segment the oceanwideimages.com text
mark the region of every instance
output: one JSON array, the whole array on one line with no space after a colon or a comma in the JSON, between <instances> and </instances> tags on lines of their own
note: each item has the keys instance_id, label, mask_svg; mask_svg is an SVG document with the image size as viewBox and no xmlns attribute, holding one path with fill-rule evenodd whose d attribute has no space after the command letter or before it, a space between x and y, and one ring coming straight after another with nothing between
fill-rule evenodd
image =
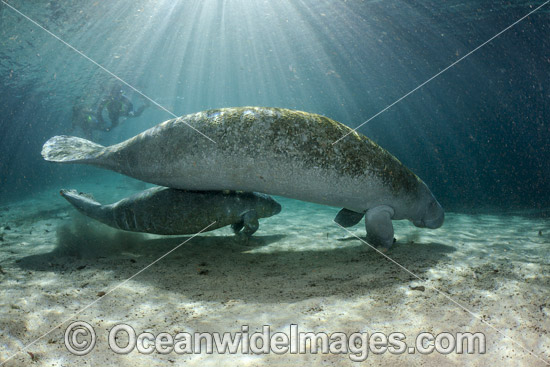
<instances>
[{"instance_id":1,"label":"oceanwideimages.com text","mask_svg":"<svg viewBox=\"0 0 550 367\"><path fill-rule=\"evenodd\" d=\"M145 354L157 353L164 354L235 354L239 353L256 355L265 354L345 354L353 361L360 362L366 360L370 354L382 354L386 353L397 354L429 354L433 353L448 354L454 353L459 354L484 354L486 350L486 339L483 333L460 332L456 333L442 332L436 335L426 332L420 333L409 341L404 333L394 332L387 334L380 332L356 332L352 333L336 332L321 332L301 331L297 324L291 324L286 331L273 331L271 325L263 325L261 330L251 330L248 325L243 325L237 332L180 332L173 334L166 332L155 333L148 331L137 333L134 328L126 324L119 324L110 329L107 337L109 349L118 354L128 354L134 352ZM81 322L70 324L65 333L65 344L72 353L80 355L89 353L94 347L96 338L95 333L89 324Z\"/></svg>"}]
</instances>

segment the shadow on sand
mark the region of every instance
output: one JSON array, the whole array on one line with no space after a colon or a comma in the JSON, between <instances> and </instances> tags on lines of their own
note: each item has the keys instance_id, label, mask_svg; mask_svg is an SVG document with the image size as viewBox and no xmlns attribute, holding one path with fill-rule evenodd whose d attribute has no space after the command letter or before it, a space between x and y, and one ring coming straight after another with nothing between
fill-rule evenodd
<instances>
[{"instance_id":1,"label":"shadow on sand","mask_svg":"<svg viewBox=\"0 0 550 367\"><path fill-rule=\"evenodd\" d=\"M406 284L415 278L352 236L343 240L329 239L334 245L316 251L314 246L308 246L306 250L299 250L293 244L296 240L295 235L263 235L259 232L249 239L233 236L199 235L192 239L188 236L151 238L141 235L86 225L72 230L62 227L58 228L58 242L56 250L49 253L28 256L17 261L17 265L23 269L58 273L64 277L74 275L77 280L87 274L114 273L112 286L133 275L183 242L187 242L136 277L131 281L147 283L158 288L181 294L193 300L220 301L239 299L250 302L290 302L316 297L340 295L359 296L380 287L392 287ZM398 243L387 253L391 258L420 277L424 277L425 272L447 258L447 254L456 250L452 247L437 243L425 243L403 244Z\"/></svg>"}]
</instances>

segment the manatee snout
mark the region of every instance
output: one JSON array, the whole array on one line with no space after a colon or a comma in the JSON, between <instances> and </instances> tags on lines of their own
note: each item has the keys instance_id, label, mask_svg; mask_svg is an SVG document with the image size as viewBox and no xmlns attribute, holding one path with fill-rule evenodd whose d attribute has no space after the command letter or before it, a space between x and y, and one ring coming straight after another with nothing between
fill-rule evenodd
<instances>
[{"instance_id":1,"label":"manatee snout","mask_svg":"<svg viewBox=\"0 0 550 367\"><path fill-rule=\"evenodd\" d=\"M281 205L278 202L274 201L272 209L272 215L276 215L280 213L282 209Z\"/></svg>"},{"instance_id":2,"label":"manatee snout","mask_svg":"<svg viewBox=\"0 0 550 367\"><path fill-rule=\"evenodd\" d=\"M274 199L270 199L271 201L269 204L269 211L271 217L280 213L282 209L281 205L276 201Z\"/></svg>"},{"instance_id":3,"label":"manatee snout","mask_svg":"<svg viewBox=\"0 0 550 367\"><path fill-rule=\"evenodd\" d=\"M282 207L277 201L270 196L266 194L254 192L255 198L255 209L260 215L260 217L265 218L270 217L276 215L281 212Z\"/></svg>"},{"instance_id":4,"label":"manatee snout","mask_svg":"<svg viewBox=\"0 0 550 367\"><path fill-rule=\"evenodd\" d=\"M424 213L420 219L413 222L415 226L422 228L436 229L442 226L444 221L444 211L442 207L436 199L432 198L426 209Z\"/></svg>"}]
</instances>

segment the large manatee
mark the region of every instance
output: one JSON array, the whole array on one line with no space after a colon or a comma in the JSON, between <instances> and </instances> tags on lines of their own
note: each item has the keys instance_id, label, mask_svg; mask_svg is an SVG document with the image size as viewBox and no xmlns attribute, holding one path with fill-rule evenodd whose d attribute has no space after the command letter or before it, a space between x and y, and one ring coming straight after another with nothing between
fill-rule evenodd
<instances>
[{"instance_id":1,"label":"large manatee","mask_svg":"<svg viewBox=\"0 0 550 367\"><path fill-rule=\"evenodd\" d=\"M343 226L355 225L365 214L368 238L375 244L388 248L393 242L392 220L408 219L418 227L439 228L444 222L444 211L425 184L396 158L368 138L353 131L349 127L321 115L279 108L240 107L209 110L166 121L124 142L106 148L82 138L63 136L53 137L44 144L42 154L46 160L67 163L84 163L113 170L141 180L164 186L193 190L228 190L255 191L344 208L335 220ZM213 139L215 143L201 136L187 124ZM332 143L349 133L348 137L337 143Z\"/></svg>"},{"instance_id":2,"label":"large manatee","mask_svg":"<svg viewBox=\"0 0 550 367\"><path fill-rule=\"evenodd\" d=\"M242 233L248 236L252 235L259 227L258 219L272 216L278 214L281 210L281 205L268 195L256 193L245 193L214 191L193 191L174 189L163 187L153 187L109 205L102 205L84 194L80 194L74 190L60 190L61 195L83 214L115 228L129 231L168 235L196 234L208 226L207 231L231 225L236 235L242 228Z\"/></svg>"}]
</instances>

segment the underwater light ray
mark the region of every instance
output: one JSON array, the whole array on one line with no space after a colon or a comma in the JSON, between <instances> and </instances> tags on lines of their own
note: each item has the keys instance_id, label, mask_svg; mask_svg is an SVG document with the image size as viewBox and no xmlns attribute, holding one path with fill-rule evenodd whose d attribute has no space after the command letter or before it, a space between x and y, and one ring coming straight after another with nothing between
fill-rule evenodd
<instances>
[{"instance_id":1,"label":"underwater light ray","mask_svg":"<svg viewBox=\"0 0 550 367\"><path fill-rule=\"evenodd\" d=\"M489 43L516 25L543 7L549 3L550 3L550 0L548 0L542 4L510 25L460 58L445 68L410 91L371 117L362 123L358 126L352 129L347 133L340 138L333 142L332 146L345 138L352 133L357 133L357 130L363 126L367 123L386 111L424 86L462 61Z\"/></svg>"},{"instance_id":2,"label":"underwater light ray","mask_svg":"<svg viewBox=\"0 0 550 367\"><path fill-rule=\"evenodd\" d=\"M81 56L89 61L125 85L130 88L149 101L164 111L170 114L172 117L177 118L178 116L133 86L119 77L115 74L107 69L103 66L86 55L67 42L62 39L20 11L4 1L0 0L3 4L7 6L32 23L71 49L76 52ZM182 121L186 125L216 145L216 142L212 139L203 133L187 123Z\"/></svg>"},{"instance_id":3,"label":"underwater light ray","mask_svg":"<svg viewBox=\"0 0 550 367\"><path fill-rule=\"evenodd\" d=\"M318 98L314 105L324 106L318 113L326 115L340 121L351 121L350 108L356 96L349 87L347 74L352 74L354 79L363 72L354 67L352 71L347 66L342 60L352 60L357 57L357 40L369 41L362 32L371 33L370 24L364 24L361 18L351 10L350 6L343 2L336 2L328 0L316 2L302 0L291 3L294 7L293 13L300 15L303 26L302 36L310 49L310 54L315 56L314 60L307 60L311 64L315 79L314 82L319 91L309 98ZM370 60L361 59L354 63L361 64L367 70L371 70Z\"/></svg>"},{"instance_id":4,"label":"underwater light ray","mask_svg":"<svg viewBox=\"0 0 550 367\"><path fill-rule=\"evenodd\" d=\"M151 19L146 28L139 37L129 41L133 46L132 54L138 54L142 61L137 63L141 68L136 70L138 75L150 75L150 78L142 81L150 83L151 79L162 83L162 89L155 92L159 101L173 110L188 111L190 107L185 105L189 100L182 101L182 97L187 95L179 87L183 85L182 76L186 74L184 69L185 61L188 56L194 28L197 22L191 21L187 18L181 16L180 4L175 2L149 10L144 10L145 13L151 14ZM189 13L196 13L200 11L197 2L192 2ZM158 55L170 55L170 57L158 57Z\"/></svg>"},{"instance_id":5,"label":"underwater light ray","mask_svg":"<svg viewBox=\"0 0 550 367\"><path fill-rule=\"evenodd\" d=\"M540 360L547 365L550 365L550 363L541 357L535 354L531 351L515 340L502 331L498 329L488 322L484 320L472 311L467 308L444 292L437 288L428 284L424 283L427 287L432 289L442 295L453 303L478 320L482 323L485 324L499 334L512 341L514 344L530 354ZM347 232L356 238L399 267L414 277L423 282L426 281L393 259L352 232L338 223L334 221L334 223Z\"/></svg>"},{"instance_id":6,"label":"underwater light ray","mask_svg":"<svg viewBox=\"0 0 550 367\"><path fill-rule=\"evenodd\" d=\"M161 260L170 254L175 251L183 245L190 241L198 235L205 231L210 227L214 225L218 221L214 221L169 251L164 254L160 257L128 278L107 291L107 292L86 306L77 311L60 323L41 336L25 346L5 360L0 362L0 366L2 366L14 357L20 353L23 352L36 343L78 315L98 302L117 289Z\"/></svg>"}]
</instances>

